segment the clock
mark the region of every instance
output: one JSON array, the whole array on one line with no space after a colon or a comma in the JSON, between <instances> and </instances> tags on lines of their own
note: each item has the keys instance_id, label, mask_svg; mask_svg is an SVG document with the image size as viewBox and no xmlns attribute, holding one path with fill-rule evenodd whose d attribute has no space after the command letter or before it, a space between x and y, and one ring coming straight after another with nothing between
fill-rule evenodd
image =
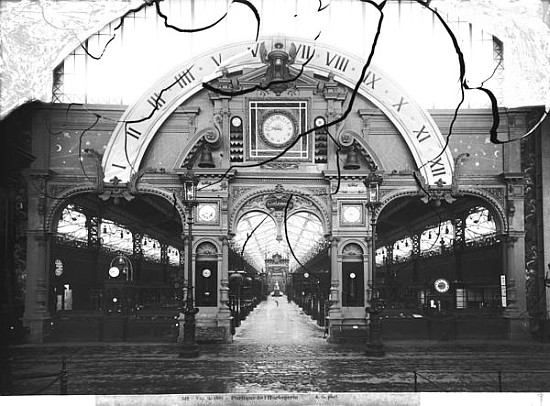
<instances>
[{"instance_id":1,"label":"clock","mask_svg":"<svg viewBox=\"0 0 550 406\"><path fill-rule=\"evenodd\" d=\"M198 218L203 222L208 222L208 223L216 221L217 215L217 205L215 204L210 203L206 203L204 204L200 204L198 208Z\"/></svg>"},{"instance_id":2,"label":"clock","mask_svg":"<svg viewBox=\"0 0 550 406\"><path fill-rule=\"evenodd\" d=\"M240 127L242 123L242 119L240 117L236 116L234 116L231 120L231 124L235 127Z\"/></svg>"},{"instance_id":3,"label":"clock","mask_svg":"<svg viewBox=\"0 0 550 406\"><path fill-rule=\"evenodd\" d=\"M109 269L109 273L110 277L115 278L119 276L120 272L119 268L117 267L112 267Z\"/></svg>"},{"instance_id":4,"label":"clock","mask_svg":"<svg viewBox=\"0 0 550 406\"><path fill-rule=\"evenodd\" d=\"M296 128L293 119L287 114L276 112L278 113L271 113L263 120L261 128L261 133L263 136L263 140L269 145L273 147L284 147L292 140L296 132Z\"/></svg>"},{"instance_id":5,"label":"clock","mask_svg":"<svg viewBox=\"0 0 550 406\"><path fill-rule=\"evenodd\" d=\"M324 117L318 117L316 118L314 123L316 127L319 127L324 125L325 124L325 120Z\"/></svg>"},{"instance_id":6,"label":"clock","mask_svg":"<svg viewBox=\"0 0 550 406\"><path fill-rule=\"evenodd\" d=\"M205 278L207 278L211 276L211 270L209 269L204 269L202 272L202 276Z\"/></svg>"},{"instance_id":7,"label":"clock","mask_svg":"<svg viewBox=\"0 0 550 406\"><path fill-rule=\"evenodd\" d=\"M342 209L342 216L343 222L348 223L357 223L361 222L362 216L362 207L359 205L344 205Z\"/></svg>"},{"instance_id":8,"label":"clock","mask_svg":"<svg viewBox=\"0 0 550 406\"><path fill-rule=\"evenodd\" d=\"M449 282L445 279L441 278L439 279L438 279L434 282L434 286L437 292L441 293L445 293L449 290L450 286Z\"/></svg>"}]
</instances>

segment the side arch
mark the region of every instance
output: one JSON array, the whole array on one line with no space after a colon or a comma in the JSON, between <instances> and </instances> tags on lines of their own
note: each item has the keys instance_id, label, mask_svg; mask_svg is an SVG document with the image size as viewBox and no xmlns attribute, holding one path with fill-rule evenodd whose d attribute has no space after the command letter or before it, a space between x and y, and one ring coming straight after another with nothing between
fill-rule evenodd
<instances>
[{"instance_id":1,"label":"side arch","mask_svg":"<svg viewBox=\"0 0 550 406\"><path fill-rule=\"evenodd\" d=\"M62 210L65 206L70 198L83 194L93 194L97 193L96 186L90 185L72 187L65 190L58 195L53 203L47 210L45 218L45 229L49 232L56 232L55 228L61 214ZM174 206L180 217L181 224L185 224L186 216L185 211L185 207L177 193L147 185L142 184L137 186L137 192L134 196L139 197L140 194L146 195L148 194L158 196L168 201Z\"/></svg>"},{"instance_id":2,"label":"side arch","mask_svg":"<svg viewBox=\"0 0 550 406\"><path fill-rule=\"evenodd\" d=\"M460 188L460 196L463 198L469 196L473 196L485 202L488 208L492 211L495 216L497 233L507 233L509 228L508 222L505 209L498 200L482 190L471 188ZM376 218L384 208L395 199L406 197L420 197L418 189L407 188L409 189L402 189L395 191L393 191L383 196L380 207L376 211Z\"/></svg>"}]
</instances>

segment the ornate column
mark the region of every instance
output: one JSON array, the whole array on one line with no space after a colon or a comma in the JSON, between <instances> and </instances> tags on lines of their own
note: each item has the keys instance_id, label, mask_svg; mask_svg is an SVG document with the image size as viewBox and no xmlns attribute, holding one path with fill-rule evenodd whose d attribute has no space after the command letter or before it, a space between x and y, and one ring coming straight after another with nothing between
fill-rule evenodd
<instances>
[{"instance_id":1,"label":"ornate column","mask_svg":"<svg viewBox=\"0 0 550 406\"><path fill-rule=\"evenodd\" d=\"M513 174L509 173L504 175L505 179L508 184L507 197L509 230L504 242L505 262L506 266L505 269L507 289L507 308L504 315L509 318L511 323L511 338L521 339L529 337L529 326L527 302L526 281L526 260L524 218L524 197L523 174L519 173Z\"/></svg>"},{"instance_id":2,"label":"ornate column","mask_svg":"<svg viewBox=\"0 0 550 406\"><path fill-rule=\"evenodd\" d=\"M228 236L221 236L220 238L222 242L222 260L219 274L220 290L220 311L225 311L229 312L229 277L228 273L229 269L229 245Z\"/></svg>"},{"instance_id":3,"label":"ornate column","mask_svg":"<svg viewBox=\"0 0 550 406\"><path fill-rule=\"evenodd\" d=\"M50 259L50 250L51 236L49 232L43 228L47 203L45 195L39 191L46 190L49 174L44 171L31 171L29 182L33 184L29 189L28 206L27 253L25 292L25 311L23 317L23 325L30 330L29 342L40 343L44 341L45 327L50 315L48 311L48 294Z\"/></svg>"},{"instance_id":4,"label":"ornate column","mask_svg":"<svg viewBox=\"0 0 550 406\"><path fill-rule=\"evenodd\" d=\"M29 230L27 233L27 273L25 295L25 311L23 317L23 324L30 329L29 341L33 343L42 343L44 340L46 323L50 316L48 309L48 288L49 282L48 273L50 261L50 247L51 235L43 230Z\"/></svg>"},{"instance_id":5,"label":"ornate column","mask_svg":"<svg viewBox=\"0 0 550 406\"><path fill-rule=\"evenodd\" d=\"M330 307L329 311L330 317L340 315L342 303L341 298L341 285L342 287L341 278L341 263L338 259L338 241L339 239L335 237L330 237L330 258L331 272L330 303Z\"/></svg>"}]
</instances>

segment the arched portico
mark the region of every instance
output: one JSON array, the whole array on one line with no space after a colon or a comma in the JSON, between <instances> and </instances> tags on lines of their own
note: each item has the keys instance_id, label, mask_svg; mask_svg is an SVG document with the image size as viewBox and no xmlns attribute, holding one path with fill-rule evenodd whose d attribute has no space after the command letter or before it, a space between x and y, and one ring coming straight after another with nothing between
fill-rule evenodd
<instances>
[{"instance_id":1,"label":"arched portico","mask_svg":"<svg viewBox=\"0 0 550 406\"><path fill-rule=\"evenodd\" d=\"M488 203L497 220L499 233L509 233L510 212L503 181L489 173L480 187L470 173L461 177L456 172L449 147L435 160L445 143L436 123L428 112L420 108L383 73L374 67L368 68L356 95L352 91L365 63L341 50L289 37L282 51L287 57L293 48L316 50L300 75L296 67L307 60L298 53L294 65L284 65L296 78L289 87L282 88L280 83L262 88L273 62L260 52L263 46L276 48L269 37L252 47L244 43L229 45L203 55L165 76L136 103L125 110L104 141L107 146L99 170L94 175L103 179L85 179L86 184L74 190L100 193L107 198L149 194L161 197L164 202L159 209L168 217L177 215L181 224L186 217L179 176L192 169L200 179L198 197L193 213L192 277L201 290L199 328L204 339L230 340L229 311L243 313L243 296L234 302L230 291L231 277L239 289L245 286L235 282L240 276L249 291L266 281L263 263L275 255L256 255L256 263L244 261L234 235L243 216L255 211L274 221L273 237L281 241L287 238L289 218L303 214L302 224L313 224L312 217L317 217L316 231L320 238L312 243L309 232L295 232L289 251L297 251L295 279L303 289L299 300L319 315L329 313L330 333L334 341L365 332L365 308L373 294L371 287L377 276L374 265L373 244L390 244L408 235L409 229L401 226L413 218L416 245L423 230L432 226L431 208L454 208L453 199L476 199ZM375 212L367 203L366 177L374 171L383 177L380 205ZM250 221L240 242L254 237L258 224ZM58 203L53 203L45 215L47 227L51 228ZM355 101L346 119L335 125L329 125L348 109L353 94ZM73 192L58 190L56 197L62 200L70 198ZM516 267L518 244L507 257ZM256 242L256 253L266 251L265 242ZM373 214L378 222L377 235L371 230ZM412 198L402 205L393 203L404 196ZM68 148L60 143L51 155ZM245 309L257 296L246 297ZM278 286L291 286L288 278ZM187 238L187 227L178 237ZM255 89L241 94L238 89ZM90 166L88 155L82 158ZM336 331L346 333L335 338Z\"/></svg>"},{"instance_id":2,"label":"arched portico","mask_svg":"<svg viewBox=\"0 0 550 406\"><path fill-rule=\"evenodd\" d=\"M235 44L211 51L177 68L158 81L152 89L126 110L110 139L102 161L106 181L116 177L122 181L127 181L140 164L147 149L158 129L176 108L203 89L203 83L207 83L222 76L223 72L237 72L245 67L262 67L258 52L261 43L271 39L266 38L255 44L245 43ZM450 185L454 166L450 152L446 150L441 154L445 141L438 127L428 113L420 107L386 75L375 67L370 66L363 76L363 81L358 89L358 93L370 100L389 118L400 133L408 147L419 170L429 184L434 184L440 179L445 184ZM288 38L287 43L295 42L297 48L307 48L315 52L313 59L297 57L295 62L305 64L304 68L325 77L333 75L334 81L352 89L356 86L366 62L339 50L299 39Z\"/></svg>"}]
</instances>

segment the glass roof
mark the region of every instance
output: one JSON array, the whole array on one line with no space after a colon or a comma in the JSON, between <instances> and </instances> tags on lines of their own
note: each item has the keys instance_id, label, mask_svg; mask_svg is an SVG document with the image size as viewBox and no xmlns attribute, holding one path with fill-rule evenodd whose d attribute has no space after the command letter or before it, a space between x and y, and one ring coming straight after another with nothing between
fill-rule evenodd
<instances>
[{"instance_id":1,"label":"glass roof","mask_svg":"<svg viewBox=\"0 0 550 406\"><path fill-rule=\"evenodd\" d=\"M236 234L233 240L236 251L240 254L244 246L244 257L259 270L265 268L265 259L277 253L290 259L290 269L296 269L299 265L293 257L295 256L303 264L311 253L316 251L323 239L323 225L317 216L308 212L298 212L288 217L286 224L282 223L280 229L271 216L263 212L255 211L245 214L239 221ZM285 234L285 228L290 244L289 248Z\"/></svg>"},{"instance_id":2,"label":"glass roof","mask_svg":"<svg viewBox=\"0 0 550 406\"><path fill-rule=\"evenodd\" d=\"M100 225L100 240L102 246L112 250L124 252L130 254L133 252L133 238L130 230L109 220L103 219ZM57 233L65 238L70 240L87 241L86 217L76 206L69 204L63 211L57 227ZM142 240L142 250L145 257L160 261L161 251L161 247L159 241L145 234ZM179 251L172 246L168 246L168 257L170 265L179 265Z\"/></svg>"},{"instance_id":3,"label":"glass roof","mask_svg":"<svg viewBox=\"0 0 550 406\"><path fill-rule=\"evenodd\" d=\"M496 234L496 224L492 216L487 208L480 206L476 206L471 209L469 214L465 220L465 242L482 239ZM454 228L451 221L447 220L437 225L427 228L421 233L420 244L420 251L423 252L440 250L442 246L452 246L454 238ZM398 258L409 257L412 253L412 241L409 236L395 242L393 246L393 257ZM376 252L376 263L379 265L383 263L386 253L386 247L379 247Z\"/></svg>"}]
</instances>

